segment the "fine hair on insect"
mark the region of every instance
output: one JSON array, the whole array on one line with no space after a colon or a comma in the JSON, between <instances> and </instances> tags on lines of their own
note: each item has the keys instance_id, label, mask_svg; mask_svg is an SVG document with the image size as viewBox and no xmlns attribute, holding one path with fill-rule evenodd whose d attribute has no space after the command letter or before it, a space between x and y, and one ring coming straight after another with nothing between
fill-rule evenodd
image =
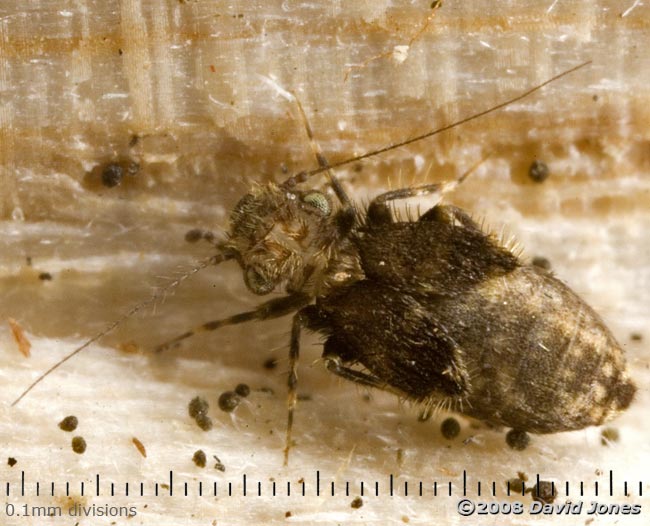
<instances>
[{"instance_id":1,"label":"fine hair on insect","mask_svg":"<svg viewBox=\"0 0 650 526\"><path fill-rule=\"evenodd\" d=\"M281 289L286 294L261 303L257 308L200 325L157 347L158 352L173 348L194 334L250 321L293 315L289 346L288 409L284 462L288 462L297 392L297 370L303 328L324 336L323 359L329 371L359 385L384 390L421 405L425 419L435 408L445 408L490 424L510 427L515 438L527 433L553 433L602 424L630 405L636 389L627 372L623 351L597 314L572 291L543 268L526 264L482 229L460 208L439 203L415 220L402 220L389 207L395 201L453 190L467 174L456 181L393 190L375 197L365 210L352 201L332 170L433 136L503 108L537 92L545 86L591 63L587 62L563 72L513 98L441 128L331 165L317 146L303 108L296 100L318 167L289 177L285 182L256 185L240 199L230 216L230 227L225 239L209 238L218 252L138 305L50 368L23 392L13 406L50 373L130 317L203 268L233 259L240 266L246 288L259 297ZM325 172L336 202L325 193L305 187L311 176Z\"/></svg>"}]
</instances>

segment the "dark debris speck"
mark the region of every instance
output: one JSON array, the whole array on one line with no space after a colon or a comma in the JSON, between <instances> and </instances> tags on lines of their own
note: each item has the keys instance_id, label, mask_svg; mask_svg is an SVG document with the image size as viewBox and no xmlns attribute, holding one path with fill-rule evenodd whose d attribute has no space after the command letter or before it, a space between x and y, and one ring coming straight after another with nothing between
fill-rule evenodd
<instances>
[{"instance_id":1,"label":"dark debris speck","mask_svg":"<svg viewBox=\"0 0 650 526\"><path fill-rule=\"evenodd\" d=\"M543 269L549 271L551 270L551 265L550 261L546 258L542 256L536 256L531 260L532 265Z\"/></svg>"},{"instance_id":2,"label":"dark debris speck","mask_svg":"<svg viewBox=\"0 0 650 526\"><path fill-rule=\"evenodd\" d=\"M460 434L461 428L458 420L452 417L449 417L444 420L441 425L440 429L442 434L445 439L451 440L455 438Z\"/></svg>"},{"instance_id":3,"label":"dark debris speck","mask_svg":"<svg viewBox=\"0 0 650 526\"><path fill-rule=\"evenodd\" d=\"M206 462L207 460L205 452L202 450L197 450L194 454L192 458L193 461L197 467L203 468L206 466Z\"/></svg>"},{"instance_id":4,"label":"dark debris speck","mask_svg":"<svg viewBox=\"0 0 650 526\"><path fill-rule=\"evenodd\" d=\"M540 183L544 182L549 176L550 172L548 166L542 161L536 159L530 166L528 174L531 180L535 182Z\"/></svg>"},{"instance_id":5,"label":"dark debris speck","mask_svg":"<svg viewBox=\"0 0 650 526\"><path fill-rule=\"evenodd\" d=\"M87 446L86 442L84 438L80 436L76 436L72 439L71 446L72 444L72 449L75 453L79 454L83 454L86 450Z\"/></svg>"},{"instance_id":6,"label":"dark debris speck","mask_svg":"<svg viewBox=\"0 0 650 526\"><path fill-rule=\"evenodd\" d=\"M250 388L247 384L241 383L236 386L234 392L238 395L242 397L245 397L249 396L250 392Z\"/></svg>"},{"instance_id":7,"label":"dark debris speck","mask_svg":"<svg viewBox=\"0 0 650 526\"><path fill-rule=\"evenodd\" d=\"M58 423L58 427L62 430L68 432L74 431L78 425L78 417L71 415L66 417Z\"/></svg>"},{"instance_id":8,"label":"dark debris speck","mask_svg":"<svg viewBox=\"0 0 650 526\"><path fill-rule=\"evenodd\" d=\"M224 391L220 396L218 402L219 407L222 411L227 412L231 412L235 410L241 402L241 398L236 392L232 391Z\"/></svg>"},{"instance_id":9,"label":"dark debris speck","mask_svg":"<svg viewBox=\"0 0 650 526\"><path fill-rule=\"evenodd\" d=\"M208 431L212 429L213 425L212 419L208 416L205 414L200 414L195 417L195 420L198 426L204 431Z\"/></svg>"},{"instance_id":10,"label":"dark debris speck","mask_svg":"<svg viewBox=\"0 0 650 526\"><path fill-rule=\"evenodd\" d=\"M265 361L263 365L265 369L272 370L276 368L278 363L276 358L270 358Z\"/></svg>"},{"instance_id":11,"label":"dark debris speck","mask_svg":"<svg viewBox=\"0 0 650 526\"><path fill-rule=\"evenodd\" d=\"M221 472L225 472L226 468L224 464L221 461L216 455L213 455L215 462L214 468L219 471Z\"/></svg>"},{"instance_id":12,"label":"dark debris speck","mask_svg":"<svg viewBox=\"0 0 650 526\"><path fill-rule=\"evenodd\" d=\"M539 485L535 485L531 490L530 489L533 500L547 504L553 503L557 496L557 492L555 492L554 487L551 481L540 480Z\"/></svg>"},{"instance_id":13,"label":"dark debris speck","mask_svg":"<svg viewBox=\"0 0 650 526\"><path fill-rule=\"evenodd\" d=\"M103 168L101 176L102 184L107 187L110 188L117 186L120 184L124 176L124 170L119 163L109 163Z\"/></svg>"},{"instance_id":14,"label":"dark debris speck","mask_svg":"<svg viewBox=\"0 0 650 526\"><path fill-rule=\"evenodd\" d=\"M185 241L190 243L194 243L202 239L203 235L203 231L201 229L195 228L197 229L192 229L186 232L185 237Z\"/></svg>"},{"instance_id":15,"label":"dark debris speck","mask_svg":"<svg viewBox=\"0 0 650 526\"><path fill-rule=\"evenodd\" d=\"M512 449L519 451L525 450L528 446L530 442L530 436L524 431L512 429L506 435L506 442L508 446Z\"/></svg>"},{"instance_id":16,"label":"dark debris speck","mask_svg":"<svg viewBox=\"0 0 650 526\"><path fill-rule=\"evenodd\" d=\"M200 415L205 415L209 409L209 405L207 401L202 398L197 396L190 401L188 408L188 412L190 417L195 418Z\"/></svg>"},{"instance_id":17,"label":"dark debris speck","mask_svg":"<svg viewBox=\"0 0 650 526\"><path fill-rule=\"evenodd\" d=\"M524 490L524 483L528 481L528 476L522 472L518 472L517 477L509 480L507 486L510 490L516 494L523 494Z\"/></svg>"},{"instance_id":18,"label":"dark debris speck","mask_svg":"<svg viewBox=\"0 0 650 526\"><path fill-rule=\"evenodd\" d=\"M608 427L601 430L601 444L604 446L608 446L619 441L620 435L618 429L612 427Z\"/></svg>"}]
</instances>

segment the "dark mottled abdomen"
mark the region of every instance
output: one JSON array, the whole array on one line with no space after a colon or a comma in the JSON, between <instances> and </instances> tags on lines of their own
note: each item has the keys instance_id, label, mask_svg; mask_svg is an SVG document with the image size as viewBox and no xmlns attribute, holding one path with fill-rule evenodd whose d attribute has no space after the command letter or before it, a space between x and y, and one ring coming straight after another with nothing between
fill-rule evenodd
<instances>
[{"instance_id":1,"label":"dark mottled abdomen","mask_svg":"<svg viewBox=\"0 0 650 526\"><path fill-rule=\"evenodd\" d=\"M630 404L636 389L627 374L623 352L598 315L564 284L536 267L524 266L516 269L506 276L486 280L467 294L462 302L446 301L441 303L438 310L442 323L450 327L462 352L462 359L469 376L469 388L463 412L481 419L532 432L543 433L577 429L602 423Z\"/></svg>"}]
</instances>

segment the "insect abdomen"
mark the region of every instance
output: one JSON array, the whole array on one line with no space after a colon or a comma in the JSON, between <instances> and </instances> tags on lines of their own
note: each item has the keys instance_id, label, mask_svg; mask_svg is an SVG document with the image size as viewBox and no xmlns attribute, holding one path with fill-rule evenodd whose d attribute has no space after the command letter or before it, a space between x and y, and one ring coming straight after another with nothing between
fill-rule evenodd
<instances>
[{"instance_id":1,"label":"insect abdomen","mask_svg":"<svg viewBox=\"0 0 650 526\"><path fill-rule=\"evenodd\" d=\"M468 295L466 305L474 314L474 322L455 331L470 379L465 412L480 419L530 432L545 433L579 429L602 423L630 405L636 389L627 374L623 352L598 315L563 283L537 268L525 266L517 269L505 276L487 280Z\"/></svg>"}]
</instances>

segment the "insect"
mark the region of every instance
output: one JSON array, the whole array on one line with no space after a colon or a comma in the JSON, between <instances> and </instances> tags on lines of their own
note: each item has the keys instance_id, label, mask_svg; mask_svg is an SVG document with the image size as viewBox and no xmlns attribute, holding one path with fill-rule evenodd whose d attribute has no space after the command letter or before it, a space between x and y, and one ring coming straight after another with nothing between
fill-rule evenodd
<instances>
[{"instance_id":1,"label":"insect","mask_svg":"<svg viewBox=\"0 0 650 526\"><path fill-rule=\"evenodd\" d=\"M374 198L365 211L354 204L330 169L437 134L507 105L580 68L584 64L559 75L506 102L439 130L330 166L316 146L303 111L302 116L320 168L290 177L280 184L257 185L238 202L230 217L230 229L224 241L213 241L218 253L192 271L233 259L241 267L246 288L260 297L281 289L287 294L262 303L255 309L201 325L157 347L158 352L170 349L194 334L244 322L293 315L289 349L288 418L284 458L287 463L297 396L297 369L302 329L318 332L324 337L323 359L329 371L359 385L388 391L422 405L425 415L441 407L520 433L553 433L602 424L630 405L636 389L628 374L623 352L598 315L564 284L542 268L526 264L477 225L464 210L439 203L414 221L401 219L390 210L391 202L447 191L461 181L393 190ZM310 175L327 172L337 204L325 193L304 187ZM121 322L117 321L39 378L21 397L48 373ZM133 307L126 318L148 302Z\"/></svg>"}]
</instances>

